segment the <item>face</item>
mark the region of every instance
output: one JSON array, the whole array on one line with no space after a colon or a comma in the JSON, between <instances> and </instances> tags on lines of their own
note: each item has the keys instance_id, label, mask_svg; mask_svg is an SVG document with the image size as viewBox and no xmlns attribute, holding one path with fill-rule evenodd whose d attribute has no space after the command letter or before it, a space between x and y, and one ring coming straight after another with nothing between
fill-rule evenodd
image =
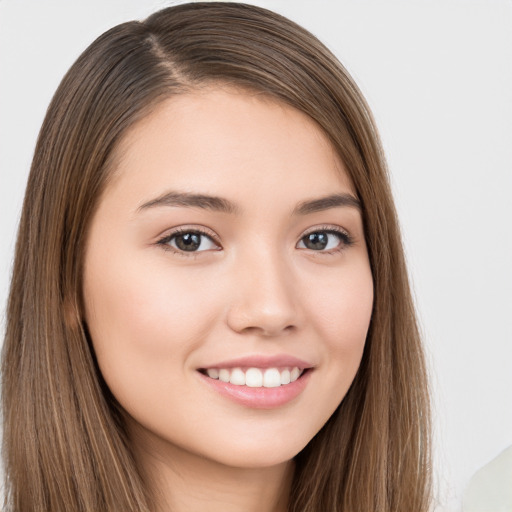
<instances>
[{"instance_id":1,"label":"face","mask_svg":"<svg viewBox=\"0 0 512 512\"><path fill-rule=\"evenodd\" d=\"M292 459L324 425L346 394L360 363L372 309L373 285L358 202L344 166L317 125L302 113L260 95L228 89L213 89L172 97L129 131L117 151L117 166L92 221L85 260L84 280L85 316L102 376L125 412L129 426L144 450L197 457L235 467L266 467Z\"/></svg>"}]
</instances>

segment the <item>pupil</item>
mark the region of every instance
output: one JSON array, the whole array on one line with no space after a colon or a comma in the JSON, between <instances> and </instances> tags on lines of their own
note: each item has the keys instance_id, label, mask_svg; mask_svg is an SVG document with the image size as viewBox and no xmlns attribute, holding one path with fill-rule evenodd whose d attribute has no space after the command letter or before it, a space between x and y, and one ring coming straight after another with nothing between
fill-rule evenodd
<instances>
[{"instance_id":1,"label":"pupil","mask_svg":"<svg viewBox=\"0 0 512 512\"><path fill-rule=\"evenodd\" d=\"M307 236L305 245L310 249L316 250L320 250L324 249L327 245L328 241L328 235L325 233L312 233Z\"/></svg>"},{"instance_id":2,"label":"pupil","mask_svg":"<svg viewBox=\"0 0 512 512\"><path fill-rule=\"evenodd\" d=\"M176 238L176 244L178 248L184 251L194 251L198 249L200 245L201 241L199 235L195 233L187 233L181 235Z\"/></svg>"}]
</instances>

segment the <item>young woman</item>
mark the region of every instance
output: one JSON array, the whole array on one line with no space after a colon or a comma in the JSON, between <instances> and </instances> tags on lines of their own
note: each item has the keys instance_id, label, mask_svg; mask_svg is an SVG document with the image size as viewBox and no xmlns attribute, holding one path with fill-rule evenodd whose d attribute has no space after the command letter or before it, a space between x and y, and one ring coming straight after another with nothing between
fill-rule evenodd
<instances>
[{"instance_id":1,"label":"young woman","mask_svg":"<svg viewBox=\"0 0 512 512\"><path fill-rule=\"evenodd\" d=\"M9 304L2 366L6 510L21 511L295 511L423 511L429 508L429 418L425 368L382 151L368 106L344 68L310 33L275 13L249 5L207 2L163 9L143 22L122 23L100 37L83 53L62 81L49 108L36 149L21 220Z\"/></svg>"}]
</instances>

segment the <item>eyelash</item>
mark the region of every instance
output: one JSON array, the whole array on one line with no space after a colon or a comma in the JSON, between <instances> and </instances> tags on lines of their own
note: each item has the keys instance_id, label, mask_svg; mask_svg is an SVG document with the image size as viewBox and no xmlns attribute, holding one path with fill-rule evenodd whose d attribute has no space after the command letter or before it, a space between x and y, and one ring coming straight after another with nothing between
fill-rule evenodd
<instances>
[{"instance_id":1,"label":"eyelash","mask_svg":"<svg viewBox=\"0 0 512 512\"><path fill-rule=\"evenodd\" d=\"M180 256L187 257L195 257L203 251L184 251L174 248L168 244L175 238L181 235L189 234L193 234L206 237L212 241L220 247L220 243L216 237L210 232L203 229L197 228L177 228L171 233L163 237L156 242L158 246L159 244L165 251L169 251Z\"/></svg>"},{"instance_id":2,"label":"eyelash","mask_svg":"<svg viewBox=\"0 0 512 512\"><path fill-rule=\"evenodd\" d=\"M339 253L354 245L354 240L350 234L346 231L338 227L330 226L321 226L320 228L316 227L310 231L305 233L300 239L302 242L304 239L312 234L318 233L322 233L336 235L338 238L340 243L336 248L326 251L317 251L311 250L312 252L324 255L334 255Z\"/></svg>"},{"instance_id":3,"label":"eyelash","mask_svg":"<svg viewBox=\"0 0 512 512\"><path fill-rule=\"evenodd\" d=\"M172 240L180 235L189 234L204 236L220 247L220 243L216 237L210 232L199 228L179 228L158 240L156 244L160 246L166 251L170 251L180 256L189 257L195 257L200 253L206 251L185 251L177 249L169 245ZM350 234L339 228L331 226L323 226L314 229L304 234L300 239L298 243L302 242L305 238L313 234L318 233L330 234L337 236L340 242L338 247L327 251L321 250L316 251L311 249L311 252L328 255L333 255L341 252L353 245L354 241Z\"/></svg>"}]
</instances>

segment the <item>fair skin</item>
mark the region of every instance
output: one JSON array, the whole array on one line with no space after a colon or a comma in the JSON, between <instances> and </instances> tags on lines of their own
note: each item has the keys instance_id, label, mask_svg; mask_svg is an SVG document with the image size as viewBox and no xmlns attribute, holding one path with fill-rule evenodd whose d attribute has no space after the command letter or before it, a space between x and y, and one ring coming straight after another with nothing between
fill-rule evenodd
<instances>
[{"instance_id":1,"label":"fair skin","mask_svg":"<svg viewBox=\"0 0 512 512\"><path fill-rule=\"evenodd\" d=\"M302 113L264 96L223 87L211 87L168 99L130 130L117 149L115 174L102 197L89 234L84 273L85 315L102 375L123 409L138 461L158 494L160 511L284 512L296 455L324 425L346 394L360 363L372 309L373 286L361 216L354 190L342 163L317 125Z\"/></svg>"}]
</instances>

